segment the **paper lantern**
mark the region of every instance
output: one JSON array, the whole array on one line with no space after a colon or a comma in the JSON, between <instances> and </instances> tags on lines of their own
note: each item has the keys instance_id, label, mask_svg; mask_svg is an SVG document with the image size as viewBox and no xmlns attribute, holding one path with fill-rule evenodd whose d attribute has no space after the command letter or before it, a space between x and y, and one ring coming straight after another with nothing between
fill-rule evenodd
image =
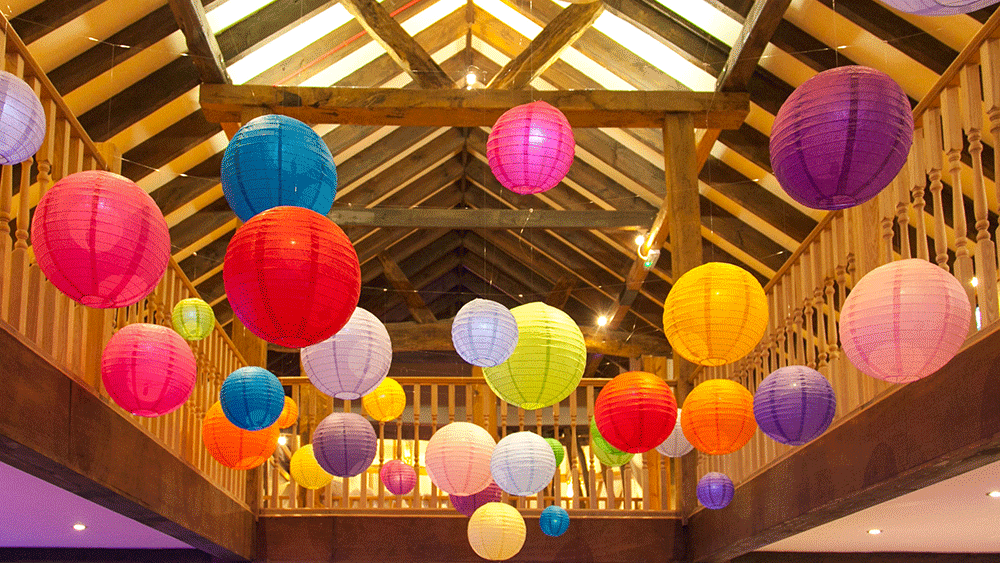
<instances>
[{"instance_id":1,"label":"paper lantern","mask_svg":"<svg viewBox=\"0 0 1000 563\"><path fill-rule=\"evenodd\" d=\"M673 393L664 380L651 373L635 371L620 374L603 387L594 404L594 418L601 435L610 444L623 452L642 453L653 449L665 440L673 430L677 416L677 407Z\"/></svg>"},{"instance_id":2,"label":"paper lantern","mask_svg":"<svg viewBox=\"0 0 1000 563\"><path fill-rule=\"evenodd\" d=\"M186 340L193 341L202 340L212 333L215 323L214 310L204 301L198 298L189 298L179 301L172 310L172 323L174 330Z\"/></svg>"},{"instance_id":3,"label":"paper lantern","mask_svg":"<svg viewBox=\"0 0 1000 563\"><path fill-rule=\"evenodd\" d=\"M279 417L275 423L278 428L283 429L293 426L297 421L299 413L298 407L295 401L291 397L285 396L284 401L284 405Z\"/></svg>"},{"instance_id":4,"label":"paper lantern","mask_svg":"<svg viewBox=\"0 0 1000 563\"><path fill-rule=\"evenodd\" d=\"M797 446L811 441L826 431L833 419L836 409L836 399L832 386L822 374L806 366L794 365L777 369L762 381L754 395L754 415L757 424L766 435L783 444Z\"/></svg>"},{"instance_id":5,"label":"paper lantern","mask_svg":"<svg viewBox=\"0 0 1000 563\"><path fill-rule=\"evenodd\" d=\"M262 465L272 456L276 448L280 430L275 426L256 431L248 431L237 427L226 418L220 402L216 401L210 408L204 418L202 430L203 440L210 455L224 466L239 470L246 470Z\"/></svg>"},{"instance_id":6,"label":"paper lantern","mask_svg":"<svg viewBox=\"0 0 1000 563\"><path fill-rule=\"evenodd\" d=\"M298 485L307 489L320 489L332 482L333 476L326 472L319 464L315 457L312 444L308 444L299 448L292 456L290 462L290 473L293 479Z\"/></svg>"},{"instance_id":7,"label":"paper lantern","mask_svg":"<svg viewBox=\"0 0 1000 563\"><path fill-rule=\"evenodd\" d=\"M924 260L906 259L889 263L871 271L857 283L845 301L840 317L839 333L843 351L852 364L868 375L893 383L906 383L931 375L953 358L967 337L971 316L971 307L968 297L959 281L946 271Z\"/></svg>"},{"instance_id":8,"label":"paper lantern","mask_svg":"<svg viewBox=\"0 0 1000 563\"><path fill-rule=\"evenodd\" d=\"M364 409L373 419L383 422L393 420L402 414L406 405L406 397L402 386L392 378L385 378L374 390L364 396L362 400Z\"/></svg>"},{"instance_id":9,"label":"paper lantern","mask_svg":"<svg viewBox=\"0 0 1000 563\"><path fill-rule=\"evenodd\" d=\"M252 119L240 128L230 141L225 151L221 166L221 181L225 197L235 214L244 221L263 211L278 206L294 206L307 208L324 215L330 212L337 188L337 174L335 164L329 148L319 135L303 122L287 116L272 114Z\"/></svg>"},{"instance_id":10,"label":"paper lantern","mask_svg":"<svg viewBox=\"0 0 1000 563\"><path fill-rule=\"evenodd\" d=\"M26 161L39 150L44 140L46 129L46 122L43 107L31 87L21 79L9 72L0 71L0 133L0 165L11 165Z\"/></svg>"},{"instance_id":11,"label":"paper lantern","mask_svg":"<svg viewBox=\"0 0 1000 563\"><path fill-rule=\"evenodd\" d=\"M484 505L475 511L468 522L467 532L470 545L477 554L484 559L495 561L501 561L509 559L517 554L523 546L526 535L526 526L523 518L515 508L507 504L496 502L492 502Z\"/></svg>"},{"instance_id":12,"label":"paper lantern","mask_svg":"<svg viewBox=\"0 0 1000 563\"><path fill-rule=\"evenodd\" d=\"M370 422L360 415L353 413L334 412L324 418L316 428L312 437L312 442L316 459L324 470L336 477L353 477L367 470L372 464L377 450L378 440Z\"/></svg>"},{"instance_id":13,"label":"paper lantern","mask_svg":"<svg viewBox=\"0 0 1000 563\"><path fill-rule=\"evenodd\" d=\"M690 443L701 452L709 454L727 454L738 450L748 442L756 429L756 425L753 414L753 397L747 389L735 381L720 379L706 380L697 386L688 394L683 406L682 428L685 436Z\"/></svg>"},{"instance_id":14,"label":"paper lantern","mask_svg":"<svg viewBox=\"0 0 1000 563\"><path fill-rule=\"evenodd\" d=\"M682 457L691 451L693 447L683 434L681 418L683 409L677 409L677 419L673 428L669 436L656 448L659 453L665 456L673 458Z\"/></svg>"},{"instance_id":15,"label":"paper lantern","mask_svg":"<svg viewBox=\"0 0 1000 563\"><path fill-rule=\"evenodd\" d=\"M764 334L768 323L767 299L759 282L748 272L737 266L725 263L711 262L692 269L675 282L665 301L663 317L664 331L674 351L692 362L706 366L718 366L737 361L753 350Z\"/></svg>"},{"instance_id":16,"label":"paper lantern","mask_svg":"<svg viewBox=\"0 0 1000 563\"><path fill-rule=\"evenodd\" d=\"M722 509L729 505L734 495L735 490L734 485L731 479L723 473L715 472L710 472L701 478L697 484L696 493L699 500L706 508L713 509Z\"/></svg>"},{"instance_id":17,"label":"paper lantern","mask_svg":"<svg viewBox=\"0 0 1000 563\"><path fill-rule=\"evenodd\" d=\"M909 153L914 127L910 104L902 88L887 75L875 69L859 66L842 66L819 73L803 83L784 101L775 118L770 135L770 158L775 177L789 196L807 207L830 210L852 207L873 198L897 176Z\"/></svg>"},{"instance_id":18,"label":"paper lantern","mask_svg":"<svg viewBox=\"0 0 1000 563\"><path fill-rule=\"evenodd\" d=\"M462 307L455 316L451 331L453 344L458 354L468 363L481 367L492 367L504 362L510 357L518 341L518 331L517 322L510 310L495 301L483 299L474 299Z\"/></svg>"},{"instance_id":19,"label":"paper lantern","mask_svg":"<svg viewBox=\"0 0 1000 563\"><path fill-rule=\"evenodd\" d=\"M526 431L522 431L507 435L497 443L491 457L491 474L494 482L504 491L514 496L526 496L538 493L552 481L556 468L555 456L551 446L540 435Z\"/></svg>"},{"instance_id":20,"label":"paper lantern","mask_svg":"<svg viewBox=\"0 0 1000 563\"><path fill-rule=\"evenodd\" d=\"M555 459L557 470L561 464L564 458L565 454L565 450L561 443L557 439L553 438L545 438L545 441L549 444L552 449Z\"/></svg>"},{"instance_id":21,"label":"paper lantern","mask_svg":"<svg viewBox=\"0 0 1000 563\"><path fill-rule=\"evenodd\" d=\"M996 4L999 0L880 0L886 5L900 11L923 16L944 16L970 13Z\"/></svg>"},{"instance_id":22,"label":"paper lantern","mask_svg":"<svg viewBox=\"0 0 1000 563\"><path fill-rule=\"evenodd\" d=\"M260 430L275 424L283 411L285 395L281 383L273 373L261 367L247 366L234 371L224 380L220 390L220 402L227 419L239 428L252 431Z\"/></svg>"},{"instance_id":23,"label":"paper lantern","mask_svg":"<svg viewBox=\"0 0 1000 563\"><path fill-rule=\"evenodd\" d=\"M452 506L459 512L466 516L470 516L480 507L490 502L501 502L503 491L494 482L490 481L489 485L483 490L471 495L449 495L449 500Z\"/></svg>"},{"instance_id":24,"label":"paper lantern","mask_svg":"<svg viewBox=\"0 0 1000 563\"><path fill-rule=\"evenodd\" d=\"M388 373L392 359L392 346L386 327L369 311L358 307L353 312L347 324L335 335L324 341L301 350L301 359L305 373L315 387L325 394L340 399L351 400L359 398L369 393L379 385Z\"/></svg>"},{"instance_id":25,"label":"paper lantern","mask_svg":"<svg viewBox=\"0 0 1000 563\"><path fill-rule=\"evenodd\" d=\"M441 490L452 495L471 495L480 491L487 487L491 481L491 457L496 446L496 442L490 434L480 426L466 422L453 422L437 430L430 438L425 451L425 465L431 481Z\"/></svg>"},{"instance_id":26,"label":"paper lantern","mask_svg":"<svg viewBox=\"0 0 1000 563\"><path fill-rule=\"evenodd\" d=\"M356 253L347 236L326 217L307 209L295 207L276 207L256 215L238 229L227 247L223 271L226 293L235 315L252 333L271 343L294 348L312 345L331 337L345 325L356 307L360 293L360 270Z\"/></svg>"},{"instance_id":27,"label":"paper lantern","mask_svg":"<svg viewBox=\"0 0 1000 563\"><path fill-rule=\"evenodd\" d=\"M379 473L382 482L390 493L396 495L405 495L410 493L413 489L417 480L417 474L413 467L400 460L391 460L384 464Z\"/></svg>"},{"instance_id":28,"label":"paper lantern","mask_svg":"<svg viewBox=\"0 0 1000 563\"><path fill-rule=\"evenodd\" d=\"M517 322L519 334L517 344L514 351L508 360L494 367L483 368L484 377L492 390L502 399L509 403L527 410L533 410L554 405L574 391L581 380L586 364L586 345L581 331L574 321L563 311L540 302L536 302L515 307L511 311Z\"/></svg>"},{"instance_id":29,"label":"paper lantern","mask_svg":"<svg viewBox=\"0 0 1000 563\"><path fill-rule=\"evenodd\" d=\"M117 404L130 413L141 416L154 417L166 414L179 408L189 397L196 382L196 360L189 346L177 333L166 327L152 324L138 323L124 326L111 337L103 350L101 358L101 376L103 384L109 395Z\"/></svg>"},{"instance_id":30,"label":"paper lantern","mask_svg":"<svg viewBox=\"0 0 1000 563\"><path fill-rule=\"evenodd\" d=\"M572 129L563 113L544 101L538 101L511 108L497 120L488 136L487 145L487 159L490 167L498 181L506 188L518 194L532 194L546 191L556 186L566 175L574 158L575 146Z\"/></svg>"},{"instance_id":31,"label":"paper lantern","mask_svg":"<svg viewBox=\"0 0 1000 563\"><path fill-rule=\"evenodd\" d=\"M554 505L550 505L543 510L540 516L540 527L543 533L551 537L558 537L564 534L568 528L570 519L567 511L560 506Z\"/></svg>"},{"instance_id":32,"label":"paper lantern","mask_svg":"<svg viewBox=\"0 0 1000 563\"><path fill-rule=\"evenodd\" d=\"M630 462L634 454L627 452L622 452L607 442L599 432L595 419L592 418L590 424L590 432L591 448L595 456L600 463L610 467L616 467L624 465Z\"/></svg>"},{"instance_id":33,"label":"paper lantern","mask_svg":"<svg viewBox=\"0 0 1000 563\"><path fill-rule=\"evenodd\" d=\"M165 271L170 257L170 239L166 221L153 199L133 182L119 175L101 171L85 171L66 176L54 184L39 201L32 221L31 240L38 265L47 278L55 287L75 301L92 308L118 308L134 304L148 295L159 282Z\"/></svg>"}]
</instances>

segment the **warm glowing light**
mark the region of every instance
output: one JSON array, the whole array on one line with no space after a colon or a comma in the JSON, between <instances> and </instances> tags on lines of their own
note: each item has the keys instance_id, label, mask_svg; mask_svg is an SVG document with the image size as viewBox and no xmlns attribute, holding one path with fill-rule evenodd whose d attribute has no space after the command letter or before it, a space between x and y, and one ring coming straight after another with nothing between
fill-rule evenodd
<instances>
[{"instance_id":1,"label":"warm glowing light","mask_svg":"<svg viewBox=\"0 0 1000 563\"><path fill-rule=\"evenodd\" d=\"M636 245L641 246L645 241L645 237L643 234L639 234L635 237L635 241Z\"/></svg>"},{"instance_id":2,"label":"warm glowing light","mask_svg":"<svg viewBox=\"0 0 1000 563\"><path fill-rule=\"evenodd\" d=\"M883 532L879 529L871 529L866 532L870 535L878 535L882 533Z\"/></svg>"},{"instance_id":3,"label":"warm glowing light","mask_svg":"<svg viewBox=\"0 0 1000 563\"><path fill-rule=\"evenodd\" d=\"M971 286L974 287L978 287L979 283L979 281L977 277L973 277L970 281Z\"/></svg>"},{"instance_id":4,"label":"warm glowing light","mask_svg":"<svg viewBox=\"0 0 1000 563\"><path fill-rule=\"evenodd\" d=\"M991 491L986 495L992 498L1000 498L1000 491L996 490L992 491Z\"/></svg>"},{"instance_id":5,"label":"warm glowing light","mask_svg":"<svg viewBox=\"0 0 1000 563\"><path fill-rule=\"evenodd\" d=\"M601 315L597 320L597 322L598 326L602 327L608 324L608 319L606 315Z\"/></svg>"},{"instance_id":6,"label":"warm glowing light","mask_svg":"<svg viewBox=\"0 0 1000 563\"><path fill-rule=\"evenodd\" d=\"M73 525L73 529L77 531L82 531L86 529L86 525L85 525L81 523L77 523Z\"/></svg>"},{"instance_id":7,"label":"warm glowing light","mask_svg":"<svg viewBox=\"0 0 1000 563\"><path fill-rule=\"evenodd\" d=\"M469 70L466 76L466 89L472 89L476 84L478 79L476 74L473 70Z\"/></svg>"},{"instance_id":8,"label":"warm glowing light","mask_svg":"<svg viewBox=\"0 0 1000 563\"><path fill-rule=\"evenodd\" d=\"M282 446L288 445L287 444L288 440L287 436L283 435L282 435L278 437L277 443Z\"/></svg>"}]
</instances>

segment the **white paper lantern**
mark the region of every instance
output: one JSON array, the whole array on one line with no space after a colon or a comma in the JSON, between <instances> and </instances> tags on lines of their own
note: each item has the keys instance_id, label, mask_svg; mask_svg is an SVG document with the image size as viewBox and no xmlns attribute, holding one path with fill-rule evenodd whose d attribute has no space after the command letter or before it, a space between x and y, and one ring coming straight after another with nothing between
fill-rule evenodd
<instances>
[{"instance_id":1,"label":"white paper lantern","mask_svg":"<svg viewBox=\"0 0 1000 563\"><path fill-rule=\"evenodd\" d=\"M452 326L452 338L455 349L466 362L481 367L491 367L501 364L508 359L518 343L518 330L516 320L511 312L501 304L494 301L483 299L474 299L462 307L455 316Z\"/></svg>"},{"instance_id":2,"label":"white paper lantern","mask_svg":"<svg viewBox=\"0 0 1000 563\"><path fill-rule=\"evenodd\" d=\"M494 561L503 561L516 556L523 546L526 536L526 526L524 519L516 509L508 504L497 502L490 502L477 509L470 518L467 527L467 534L470 545L477 555L487 560Z\"/></svg>"},{"instance_id":3,"label":"white paper lantern","mask_svg":"<svg viewBox=\"0 0 1000 563\"><path fill-rule=\"evenodd\" d=\"M662 455L673 458L681 457L691 451L693 447L684 435L681 425L681 415L682 409L677 409L677 417L673 432L655 449Z\"/></svg>"},{"instance_id":4,"label":"white paper lantern","mask_svg":"<svg viewBox=\"0 0 1000 563\"><path fill-rule=\"evenodd\" d=\"M886 5L897 10L908 13L927 16L940 16L966 14L996 4L999 0L880 0Z\"/></svg>"},{"instance_id":5,"label":"white paper lantern","mask_svg":"<svg viewBox=\"0 0 1000 563\"><path fill-rule=\"evenodd\" d=\"M500 440L492 454L491 463L491 472L494 480L500 488L513 496L526 496L536 494L550 484L555 474L556 465L553 449L543 438L532 432L523 431L511 434Z\"/></svg>"},{"instance_id":6,"label":"white paper lantern","mask_svg":"<svg viewBox=\"0 0 1000 563\"><path fill-rule=\"evenodd\" d=\"M392 359L392 346L389 335L384 325L370 311L357 307L345 327L330 338L301 350L301 360L306 374L315 387L325 394L340 399L351 400L360 398L376 388L387 375Z\"/></svg>"},{"instance_id":7,"label":"white paper lantern","mask_svg":"<svg viewBox=\"0 0 1000 563\"><path fill-rule=\"evenodd\" d=\"M495 440L483 427L467 422L454 422L444 426L436 431L427 444L424 461L429 478L440 489L448 494L464 496L475 494L486 488L491 482L490 460L496 445Z\"/></svg>"}]
</instances>

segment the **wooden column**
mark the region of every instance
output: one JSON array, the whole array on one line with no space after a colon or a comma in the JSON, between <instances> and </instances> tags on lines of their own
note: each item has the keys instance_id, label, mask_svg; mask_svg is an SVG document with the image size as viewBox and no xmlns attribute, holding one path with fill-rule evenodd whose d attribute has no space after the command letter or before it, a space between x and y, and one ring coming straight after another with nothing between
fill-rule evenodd
<instances>
[{"instance_id":1,"label":"wooden column","mask_svg":"<svg viewBox=\"0 0 1000 563\"><path fill-rule=\"evenodd\" d=\"M233 326L232 340L237 349L251 366L267 367L267 342L261 339L248 330L238 318L234 317L232 322Z\"/></svg>"}]
</instances>

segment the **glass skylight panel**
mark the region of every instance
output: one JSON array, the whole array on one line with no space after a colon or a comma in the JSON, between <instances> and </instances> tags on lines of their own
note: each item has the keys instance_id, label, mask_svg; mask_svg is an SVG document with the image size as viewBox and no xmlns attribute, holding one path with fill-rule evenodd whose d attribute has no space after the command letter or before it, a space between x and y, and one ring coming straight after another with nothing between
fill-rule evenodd
<instances>
[{"instance_id":1,"label":"glass skylight panel","mask_svg":"<svg viewBox=\"0 0 1000 563\"><path fill-rule=\"evenodd\" d=\"M206 13L209 26L213 33L217 34L229 27L273 2L275 0L227 0Z\"/></svg>"},{"instance_id":2,"label":"glass skylight panel","mask_svg":"<svg viewBox=\"0 0 1000 563\"><path fill-rule=\"evenodd\" d=\"M658 2L669 9L703 30L730 46L734 44L742 29L742 25L706 1L702 0L658 0Z\"/></svg>"},{"instance_id":3,"label":"glass skylight panel","mask_svg":"<svg viewBox=\"0 0 1000 563\"><path fill-rule=\"evenodd\" d=\"M475 0L475 4L482 8L489 13L512 28L519 33L531 40L541 31L541 27L519 12L506 4L500 0Z\"/></svg>"}]
</instances>

